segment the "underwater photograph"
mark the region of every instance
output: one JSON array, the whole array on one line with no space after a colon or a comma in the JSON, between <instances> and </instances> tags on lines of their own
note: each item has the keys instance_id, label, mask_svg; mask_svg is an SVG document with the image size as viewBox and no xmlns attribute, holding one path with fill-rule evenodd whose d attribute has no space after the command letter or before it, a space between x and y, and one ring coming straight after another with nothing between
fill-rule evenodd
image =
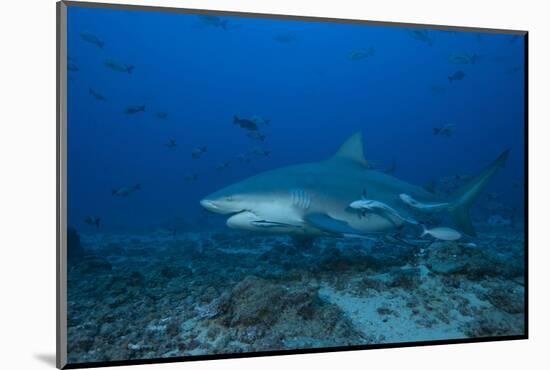
<instances>
[{"instance_id":1,"label":"underwater photograph","mask_svg":"<svg viewBox=\"0 0 550 370\"><path fill-rule=\"evenodd\" d=\"M245 14L158 11L154 9L72 6L67 7L66 133L67 163L67 360L69 365L139 360L346 348L394 346L426 342L516 338L526 335L526 157L525 34L521 32L465 29Z\"/></svg>"}]
</instances>

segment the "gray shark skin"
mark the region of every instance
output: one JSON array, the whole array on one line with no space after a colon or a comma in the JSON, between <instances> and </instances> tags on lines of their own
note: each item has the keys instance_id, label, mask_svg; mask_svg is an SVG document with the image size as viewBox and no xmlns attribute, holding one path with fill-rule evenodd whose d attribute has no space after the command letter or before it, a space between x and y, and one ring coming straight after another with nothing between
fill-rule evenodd
<instances>
[{"instance_id":1,"label":"gray shark skin","mask_svg":"<svg viewBox=\"0 0 550 370\"><path fill-rule=\"evenodd\" d=\"M307 236L358 236L394 232L405 225L404 219L422 220L426 215L422 211L407 204L400 198L400 194L406 194L423 203L441 202L450 204L445 210L451 212L451 217L459 229L467 235L476 236L469 215L469 209L472 203L499 168L503 166L508 154L508 150L504 151L498 158L449 199L443 199L416 186L379 171L369 169L363 154L362 137L360 133L356 133L343 143L334 156L324 161L293 165L261 173L229 186L209 195L200 202L203 207L212 212L230 216L227 221L227 227L253 231ZM371 213L363 217L348 206L366 193L367 198L382 202L396 210L400 217L396 217L389 214Z\"/></svg>"}]
</instances>

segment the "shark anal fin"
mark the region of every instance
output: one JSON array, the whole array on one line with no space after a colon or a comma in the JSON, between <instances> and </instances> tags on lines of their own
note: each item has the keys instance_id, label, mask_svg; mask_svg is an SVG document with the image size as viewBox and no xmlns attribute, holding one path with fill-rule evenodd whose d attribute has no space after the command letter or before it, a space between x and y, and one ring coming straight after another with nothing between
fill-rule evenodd
<instances>
[{"instance_id":1,"label":"shark anal fin","mask_svg":"<svg viewBox=\"0 0 550 370\"><path fill-rule=\"evenodd\" d=\"M330 233L345 234L360 234L360 232L350 226L347 222L333 218L326 214L322 213L313 213L315 214L310 214L305 217L305 221L315 227L319 229Z\"/></svg>"}]
</instances>

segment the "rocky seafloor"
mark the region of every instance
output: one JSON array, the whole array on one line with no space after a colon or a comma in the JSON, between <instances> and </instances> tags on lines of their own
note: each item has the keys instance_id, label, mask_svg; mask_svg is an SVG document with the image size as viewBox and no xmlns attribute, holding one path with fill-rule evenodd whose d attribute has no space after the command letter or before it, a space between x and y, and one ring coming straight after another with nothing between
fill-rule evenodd
<instances>
[{"instance_id":1,"label":"rocky seafloor","mask_svg":"<svg viewBox=\"0 0 550 370\"><path fill-rule=\"evenodd\" d=\"M520 335L524 333L524 235L520 229L485 227L474 243L437 242L414 246L378 240L320 238L311 243L298 243L287 237L252 234L227 231L172 234L160 230L146 234L112 233L89 233L79 235L84 248L71 255L68 272L68 360L73 363L311 348L449 339Z\"/></svg>"}]
</instances>

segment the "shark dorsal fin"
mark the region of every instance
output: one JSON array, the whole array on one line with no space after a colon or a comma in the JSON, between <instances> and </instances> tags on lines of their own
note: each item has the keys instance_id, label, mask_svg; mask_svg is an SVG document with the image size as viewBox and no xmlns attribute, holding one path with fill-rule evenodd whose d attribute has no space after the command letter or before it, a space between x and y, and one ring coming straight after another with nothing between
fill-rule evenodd
<instances>
[{"instance_id":1,"label":"shark dorsal fin","mask_svg":"<svg viewBox=\"0 0 550 370\"><path fill-rule=\"evenodd\" d=\"M362 134L359 132L357 132L351 136L343 143L335 154L332 158L347 159L358 162L366 166L367 162L364 158L363 153L363 149Z\"/></svg>"}]
</instances>

